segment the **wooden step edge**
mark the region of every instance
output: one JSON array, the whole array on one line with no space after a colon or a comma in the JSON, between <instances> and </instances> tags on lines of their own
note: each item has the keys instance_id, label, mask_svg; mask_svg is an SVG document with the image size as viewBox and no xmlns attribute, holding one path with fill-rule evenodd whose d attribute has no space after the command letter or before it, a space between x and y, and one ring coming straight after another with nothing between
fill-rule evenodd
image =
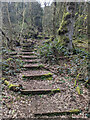
<instances>
[{"instance_id":1,"label":"wooden step edge","mask_svg":"<svg viewBox=\"0 0 90 120\"><path fill-rule=\"evenodd\" d=\"M35 90L22 90L20 91L21 93L26 95L31 94L33 95L38 94L36 95L40 94L44 94L55 93L59 92L60 94L61 91L65 91L65 89L60 89L62 90L58 89L39 89Z\"/></svg>"},{"instance_id":2,"label":"wooden step edge","mask_svg":"<svg viewBox=\"0 0 90 120\"><path fill-rule=\"evenodd\" d=\"M38 59L38 57L36 56L21 56L23 60L24 59Z\"/></svg>"},{"instance_id":3,"label":"wooden step edge","mask_svg":"<svg viewBox=\"0 0 90 120\"><path fill-rule=\"evenodd\" d=\"M40 113L34 113L34 115L35 117L40 116L53 116L66 115L74 114L78 114L82 111L78 109L72 109L74 110L66 111L58 111L52 112L48 112L44 113L46 112Z\"/></svg>"},{"instance_id":4,"label":"wooden step edge","mask_svg":"<svg viewBox=\"0 0 90 120\"><path fill-rule=\"evenodd\" d=\"M39 77L44 77L42 76L49 77L50 77L54 74L51 73L49 74L40 74L32 75L26 76L28 75L22 75L22 78L26 78Z\"/></svg>"},{"instance_id":5,"label":"wooden step edge","mask_svg":"<svg viewBox=\"0 0 90 120\"><path fill-rule=\"evenodd\" d=\"M36 60L33 59L31 60L22 60L26 63L37 63L41 61L40 59L34 59Z\"/></svg>"},{"instance_id":6,"label":"wooden step edge","mask_svg":"<svg viewBox=\"0 0 90 120\"><path fill-rule=\"evenodd\" d=\"M20 52L20 54L29 54L27 55L31 54L35 54L35 52Z\"/></svg>"},{"instance_id":7,"label":"wooden step edge","mask_svg":"<svg viewBox=\"0 0 90 120\"><path fill-rule=\"evenodd\" d=\"M21 50L21 52L32 52L34 50Z\"/></svg>"},{"instance_id":8,"label":"wooden step edge","mask_svg":"<svg viewBox=\"0 0 90 120\"><path fill-rule=\"evenodd\" d=\"M15 53L9 53L9 55L17 55L16 51Z\"/></svg>"},{"instance_id":9,"label":"wooden step edge","mask_svg":"<svg viewBox=\"0 0 90 120\"><path fill-rule=\"evenodd\" d=\"M23 65L23 68L44 68L44 65L42 64L27 64Z\"/></svg>"}]
</instances>

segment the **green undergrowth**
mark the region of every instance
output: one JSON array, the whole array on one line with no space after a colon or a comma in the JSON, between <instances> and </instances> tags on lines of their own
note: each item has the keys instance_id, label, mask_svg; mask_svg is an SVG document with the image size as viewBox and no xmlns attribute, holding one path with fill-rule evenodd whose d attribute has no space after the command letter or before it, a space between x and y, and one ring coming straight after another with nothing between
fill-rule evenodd
<instances>
[{"instance_id":1,"label":"green undergrowth","mask_svg":"<svg viewBox=\"0 0 90 120\"><path fill-rule=\"evenodd\" d=\"M15 74L21 71L21 68L19 67L23 66L23 61L20 59L15 58L15 56L11 57L13 56L9 54L13 51L7 49L3 47L2 50L2 54L5 54L3 55L2 64L1 63L2 67L3 75L17 75Z\"/></svg>"}]
</instances>

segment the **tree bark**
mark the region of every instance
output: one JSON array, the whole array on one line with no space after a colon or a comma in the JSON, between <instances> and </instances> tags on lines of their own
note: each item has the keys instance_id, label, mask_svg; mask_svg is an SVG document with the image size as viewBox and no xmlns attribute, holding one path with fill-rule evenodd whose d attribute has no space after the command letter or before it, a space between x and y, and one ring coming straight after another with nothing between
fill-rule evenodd
<instances>
[{"instance_id":1,"label":"tree bark","mask_svg":"<svg viewBox=\"0 0 90 120\"><path fill-rule=\"evenodd\" d=\"M73 49L73 42L72 44L74 30L74 25L75 19L74 21L75 8L75 3L74 2L72 3L73 2L67 4L67 12L71 14L71 17L67 19L70 21L70 25L69 23L67 27L68 29L68 35L69 39L68 48L71 52Z\"/></svg>"},{"instance_id":2,"label":"tree bark","mask_svg":"<svg viewBox=\"0 0 90 120\"><path fill-rule=\"evenodd\" d=\"M63 15L62 21L60 25L60 28L58 30L58 35L60 35L60 42L61 40L63 44L66 48L67 46L67 48L70 52L71 54L74 48L72 40L73 41L74 26L74 22L75 10L75 3L73 2L69 2L71 3L66 3L66 5Z\"/></svg>"},{"instance_id":3,"label":"tree bark","mask_svg":"<svg viewBox=\"0 0 90 120\"><path fill-rule=\"evenodd\" d=\"M56 37L56 18L55 20L56 16L56 0L54 2L54 6L53 19L53 36L55 40Z\"/></svg>"},{"instance_id":4,"label":"tree bark","mask_svg":"<svg viewBox=\"0 0 90 120\"><path fill-rule=\"evenodd\" d=\"M12 26L10 18L10 16L8 8L8 3L6 3L6 7L8 19L9 25L9 30L10 42L9 40L10 44L10 49L13 49L13 45L12 32Z\"/></svg>"}]
</instances>

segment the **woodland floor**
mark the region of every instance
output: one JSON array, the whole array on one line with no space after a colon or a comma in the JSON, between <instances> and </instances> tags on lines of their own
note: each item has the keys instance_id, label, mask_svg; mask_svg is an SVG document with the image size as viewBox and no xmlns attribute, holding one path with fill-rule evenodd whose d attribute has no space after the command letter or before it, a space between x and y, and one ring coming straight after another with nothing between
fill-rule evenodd
<instances>
[{"instance_id":1,"label":"woodland floor","mask_svg":"<svg viewBox=\"0 0 90 120\"><path fill-rule=\"evenodd\" d=\"M30 55L20 55L26 57L26 58L21 57L22 59L32 60L36 60L37 63L30 63L30 65L28 69L27 67L25 71L23 67L22 66L22 70L14 76L3 76L7 78L8 78L10 83L15 84L21 84L25 89L26 90L41 90L46 89L46 90L50 89L52 91L53 89L57 89L56 90L60 89L60 92L55 93L51 92L47 94L37 94L37 93L33 95L32 94L24 95L19 92L14 92L10 90L9 89L6 85L2 84L3 89L2 96L2 104L3 114L3 118L28 118L28 117L32 118L36 118L40 117L41 119L44 118L52 118L52 116L48 115L43 115L45 116L39 115L35 116L35 114L40 113L49 113L47 112L53 113L53 118L59 117L62 118L86 118L87 120L87 115L89 107L89 92L87 88L86 89L82 83L82 89L83 93L84 94L80 95L76 92L76 88L74 88L74 82L73 78L66 73L65 74L57 75L57 69L58 65L50 65L44 64L45 68L41 65L41 68L40 65L43 62L40 62L38 56L35 54L30 56L33 56L30 58L29 59ZM76 114L65 114L55 115L54 112L64 112L72 110L76 110L74 109L79 109L80 111L80 113ZM22 52L22 47L16 49L16 51L18 55ZM59 62L62 67L63 65L66 61L61 59ZM48 74L52 75L48 77L43 76ZM69 61L67 61L67 67L68 65L69 67ZM34 49L32 49L31 52L34 52ZM49 69L47 70L46 71L46 66ZM35 56L36 56L36 58L32 57ZM28 66L26 62L25 65L27 65ZM27 78L28 76L28 80Z\"/></svg>"}]
</instances>

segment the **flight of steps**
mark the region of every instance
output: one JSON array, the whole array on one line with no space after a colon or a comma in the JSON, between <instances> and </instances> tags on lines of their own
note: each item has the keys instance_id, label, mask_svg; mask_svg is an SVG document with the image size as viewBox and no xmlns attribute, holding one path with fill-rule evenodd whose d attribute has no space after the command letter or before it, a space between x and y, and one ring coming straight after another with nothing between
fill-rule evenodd
<instances>
[{"instance_id":1,"label":"flight of steps","mask_svg":"<svg viewBox=\"0 0 90 120\"><path fill-rule=\"evenodd\" d=\"M42 60L40 60L32 48L30 50L30 48L28 49L27 47L23 49L20 53L22 56L21 55L22 60L26 63L23 65L24 71L23 70L21 74L20 72L20 76L22 77L22 80L25 78L29 81L33 80L34 83L34 80L38 80L38 82L41 78L41 80L45 80L45 78L47 83L48 78L52 78L53 74L52 72L51 74L51 72L44 69L44 65L39 62ZM24 94L35 94L33 95L37 94L35 95L40 94L47 94L53 91L53 93L60 92L60 90L58 89L47 89L49 88L43 89L39 89L40 88L36 89L32 89L34 90L28 89L22 90L21 93Z\"/></svg>"},{"instance_id":2,"label":"flight of steps","mask_svg":"<svg viewBox=\"0 0 90 120\"><path fill-rule=\"evenodd\" d=\"M65 102L61 99L63 94L66 94L66 92L68 93L64 87L64 85L57 85L60 87L56 87L55 84L55 82L51 87L48 83L53 81L54 82L53 75L53 73L45 69L44 65L42 64L41 63L41 59L38 57L33 48L29 48L31 47L27 45L20 51L20 56L23 62L25 62L25 63L22 68L23 70L21 74L20 72L21 81L23 84L26 80L27 82L27 84L24 90L21 90L21 94L26 95L33 95L35 96L35 100L33 104L35 108L33 112L34 116L35 117L52 116L59 116L64 114L66 115L75 113L79 113L81 111L67 111L67 108L64 109L64 111L62 111L63 105L62 107L62 103ZM42 96L43 94L43 97L39 97Z\"/></svg>"}]
</instances>

